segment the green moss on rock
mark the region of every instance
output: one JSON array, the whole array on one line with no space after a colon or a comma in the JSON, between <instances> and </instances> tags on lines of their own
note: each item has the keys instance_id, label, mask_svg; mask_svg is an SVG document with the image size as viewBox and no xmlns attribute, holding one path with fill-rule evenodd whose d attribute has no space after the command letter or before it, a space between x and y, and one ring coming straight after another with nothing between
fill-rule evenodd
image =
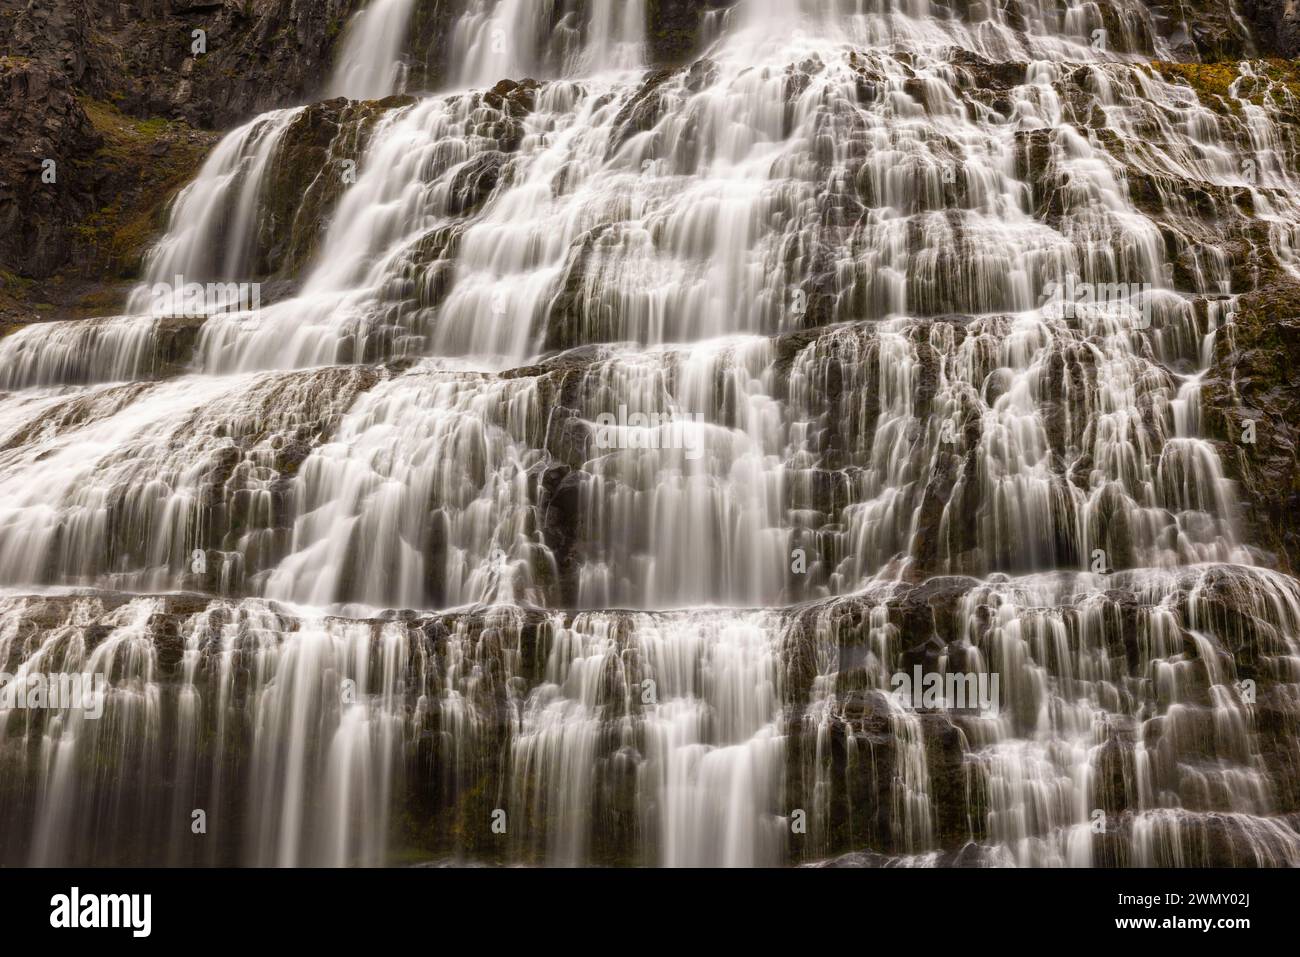
<instances>
[{"instance_id":1,"label":"green moss on rock","mask_svg":"<svg viewBox=\"0 0 1300 957\"><path fill-rule=\"evenodd\" d=\"M114 186L105 202L75 227L75 258L83 271L125 279L137 277L146 249L165 226L165 210L172 197L194 176L216 136L191 129L185 122L162 119L141 120L126 116L111 104L82 97L80 103L103 143L89 161L105 182Z\"/></svg>"},{"instance_id":2,"label":"green moss on rock","mask_svg":"<svg viewBox=\"0 0 1300 957\"><path fill-rule=\"evenodd\" d=\"M1165 79L1172 82L1180 81L1193 89L1203 104L1221 113L1241 114L1243 100L1262 107L1271 100L1272 107L1293 110L1300 101L1300 62L1279 59L1251 60L1254 77L1243 77L1239 61L1200 63L1181 63L1155 61L1150 65Z\"/></svg>"}]
</instances>

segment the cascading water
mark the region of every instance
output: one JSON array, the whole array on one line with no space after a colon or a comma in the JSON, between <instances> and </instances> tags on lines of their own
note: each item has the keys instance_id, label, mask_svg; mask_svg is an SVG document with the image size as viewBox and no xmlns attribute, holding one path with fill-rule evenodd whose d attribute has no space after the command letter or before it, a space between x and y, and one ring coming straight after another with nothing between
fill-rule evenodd
<instances>
[{"instance_id":1,"label":"cascading water","mask_svg":"<svg viewBox=\"0 0 1300 957\"><path fill-rule=\"evenodd\" d=\"M402 72L400 57L415 0L374 0L349 23L346 41L339 56L327 94L364 100L379 99L400 91Z\"/></svg>"},{"instance_id":2,"label":"cascading water","mask_svg":"<svg viewBox=\"0 0 1300 957\"><path fill-rule=\"evenodd\" d=\"M645 72L646 4L468 0L454 26L454 90L327 115L331 142L297 183L324 220L286 295L251 309L220 301L193 315L148 309L160 282L236 283L276 273L298 228L267 212L316 106L270 113L229 134L176 203L125 316L31 326L0 341L0 671L104 674L103 714L0 706L0 863L372 864L450 859L549 864L761 865L800 862L1027 865L1300 865L1300 587L1243 533L1235 488L1201 410L1203 383L1245 287L1220 221L1255 255L1298 277L1300 144L1275 113L1298 108L1293 93L1243 64L1226 116L1148 65L1167 51L1142 3L949 7L856 0L747 0L710 18L718 39L688 67ZM331 92L372 99L392 92L410 3L376 0L352 24ZM998 682L974 707L898 695L896 679L915 671ZM191 809L206 808L211 840L192 840Z\"/></svg>"},{"instance_id":3,"label":"cascading water","mask_svg":"<svg viewBox=\"0 0 1300 957\"><path fill-rule=\"evenodd\" d=\"M546 77L561 75L589 76L595 73L636 69L643 64L646 29L646 0L500 0L469 0L465 13L456 22L452 36L453 74L459 86L491 86L503 78Z\"/></svg>"}]
</instances>

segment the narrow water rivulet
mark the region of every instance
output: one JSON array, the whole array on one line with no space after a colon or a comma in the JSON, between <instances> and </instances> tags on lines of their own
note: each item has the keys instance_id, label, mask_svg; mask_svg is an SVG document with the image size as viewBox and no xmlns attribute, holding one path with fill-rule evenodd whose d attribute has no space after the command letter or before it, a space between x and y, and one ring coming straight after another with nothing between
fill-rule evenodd
<instances>
[{"instance_id":1,"label":"narrow water rivulet","mask_svg":"<svg viewBox=\"0 0 1300 957\"><path fill-rule=\"evenodd\" d=\"M1300 282L1300 91L1247 60L1217 100L1178 78L1167 29L1143 2L967 4L880 0L742 0L708 5L694 52L677 66L652 62L654 2L463 0L450 25L452 57L439 90L412 90L402 50L417 17L413 0L373 0L348 23L322 101L263 114L225 136L177 198L124 314L32 324L0 338L0 673L105 675L96 707L0 707L0 864L341 865L496 863L551 865L1300 866L1300 582L1247 518L1238 471L1248 412L1211 416L1206 394L1233 396L1226 365L1244 296L1268 282ZM969 679L975 702L900 694L913 674ZM158 307L176 281L205 284L205 308Z\"/></svg>"}]
</instances>

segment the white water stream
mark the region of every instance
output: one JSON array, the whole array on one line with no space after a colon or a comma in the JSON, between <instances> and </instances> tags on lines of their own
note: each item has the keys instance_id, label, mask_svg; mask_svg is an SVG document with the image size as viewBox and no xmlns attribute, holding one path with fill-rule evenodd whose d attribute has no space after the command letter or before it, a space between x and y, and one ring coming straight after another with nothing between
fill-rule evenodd
<instances>
[{"instance_id":1,"label":"white water stream","mask_svg":"<svg viewBox=\"0 0 1300 957\"><path fill-rule=\"evenodd\" d=\"M1018 865L1300 863L1300 837L1279 813L1294 793L1300 691L1300 590L1242 536L1234 488L1200 414L1202 383L1239 294L1231 256L1175 184L1249 196L1260 254L1300 277L1295 144L1273 114L1290 94L1244 72L1235 117L1225 118L1145 63L1167 53L1142 3L1018 4L1018 16L876 0L748 0L709 20L719 36L696 65L648 74L646 3L468 0L454 26L452 87L374 118L355 168L289 294L257 309L178 318L145 314L155 282L254 282L267 255L264 187L306 107L266 114L227 135L179 198L125 316L33 325L0 340L0 671L102 671L112 678L105 720L0 707L0 828L0 862L368 864L442 857L557 864L765 865L865 850L899 863L950 863L955 852ZM350 22L329 93L371 100L398 90L411 0L376 0ZM1001 701L975 714L911 708L888 696L892 676L922 660L939 669L999 676ZM196 849L188 827L192 808L207 807L214 839ZM1052 289L1120 289L1103 302L1062 302ZM1140 202L1135 171L1147 176L1159 202Z\"/></svg>"}]
</instances>

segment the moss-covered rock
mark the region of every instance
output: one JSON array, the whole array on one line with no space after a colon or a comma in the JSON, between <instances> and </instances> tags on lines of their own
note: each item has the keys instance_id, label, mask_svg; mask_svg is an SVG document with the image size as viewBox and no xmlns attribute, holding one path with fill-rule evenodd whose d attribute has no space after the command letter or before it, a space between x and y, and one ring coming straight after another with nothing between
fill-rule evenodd
<instances>
[{"instance_id":1,"label":"moss-covered rock","mask_svg":"<svg viewBox=\"0 0 1300 957\"><path fill-rule=\"evenodd\" d=\"M1167 80L1184 83L1195 90L1201 102L1209 108L1230 115L1240 115L1243 101L1270 108L1295 122L1300 101L1300 62L1280 59L1249 60L1250 76L1243 71L1239 60L1197 63L1175 63L1164 61L1153 61L1150 66Z\"/></svg>"},{"instance_id":2,"label":"moss-covered rock","mask_svg":"<svg viewBox=\"0 0 1300 957\"><path fill-rule=\"evenodd\" d=\"M0 261L7 274L0 292L0 323L12 327L31 320L112 312L123 303L126 282L137 276L144 253L165 226L164 215L169 199L194 175L216 136L168 119L140 120L127 116L112 105L78 94L65 77L37 61L6 57L0 61Z\"/></svg>"},{"instance_id":3,"label":"moss-covered rock","mask_svg":"<svg viewBox=\"0 0 1300 957\"><path fill-rule=\"evenodd\" d=\"M146 251L166 225L164 213L173 195L192 179L217 136L194 129L184 122L162 119L139 120L125 115L111 105L83 97L80 103L103 144L90 158L104 196L103 204L76 226L73 256L77 268L93 276L128 279L137 277Z\"/></svg>"}]
</instances>

